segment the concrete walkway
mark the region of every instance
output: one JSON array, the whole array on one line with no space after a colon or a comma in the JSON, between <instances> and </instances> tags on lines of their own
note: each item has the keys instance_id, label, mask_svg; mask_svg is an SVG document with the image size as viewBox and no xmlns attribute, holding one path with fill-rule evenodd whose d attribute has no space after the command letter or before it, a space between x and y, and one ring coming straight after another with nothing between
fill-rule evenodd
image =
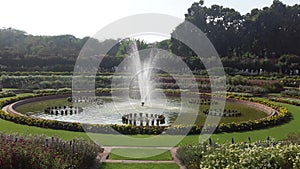
<instances>
[{"instance_id":1,"label":"concrete walkway","mask_svg":"<svg viewBox=\"0 0 300 169\"><path fill-rule=\"evenodd\" d=\"M176 156L177 147L135 147L117 146L103 146L102 148L104 149L103 153L100 154L100 162L113 163L176 163L179 167L180 165L180 169L186 169L180 162L180 161ZM124 148L145 149L162 149L169 150L171 154L172 160L113 160L109 159L109 153L110 153L112 149L122 149L120 148Z\"/></svg>"}]
</instances>

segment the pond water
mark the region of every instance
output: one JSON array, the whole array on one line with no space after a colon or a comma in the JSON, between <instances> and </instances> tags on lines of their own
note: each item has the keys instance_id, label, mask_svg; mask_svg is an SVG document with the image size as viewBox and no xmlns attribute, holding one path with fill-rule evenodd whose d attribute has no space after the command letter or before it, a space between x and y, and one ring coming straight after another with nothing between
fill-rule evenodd
<instances>
[{"instance_id":1,"label":"pond water","mask_svg":"<svg viewBox=\"0 0 300 169\"><path fill-rule=\"evenodd\" d=\"M76 122L92 124L122 124L122 116L128 114L137 114L138 118L142 112L144 118L148 113L149 118L153 113L153 116L165 115L165 124L161 124L162 126L171 124L176 118L182 109L181 103L178 101L170 99L166 101L158 100L149 104L141 105L140 101L132 99L125 101L119 98L111 99L103 97L100 102L92 102L88 103L84 102L80 103L74 103L74 107L75 106L83 108L82 112L70 115L62 115L59 113L58 115L52 114L48 114L44 112L45 106L40 108L40 110L25 113L30 116L40 118L54 120L70 122ZM136 125L140 125L138 121ZM37 103L30 103L33 104L39 104ZM54 105L48 104L54 106Z\"/></svg>"}]
</instances>

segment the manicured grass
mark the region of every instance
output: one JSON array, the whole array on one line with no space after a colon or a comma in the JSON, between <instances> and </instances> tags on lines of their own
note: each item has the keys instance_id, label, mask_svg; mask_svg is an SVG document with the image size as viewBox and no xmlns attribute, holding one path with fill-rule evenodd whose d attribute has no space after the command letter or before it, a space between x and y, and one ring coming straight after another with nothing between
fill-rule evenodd
<instances>
[{"instance_id":1,"label":"manicured grass","mask_svg":"<svg viewBox=\"0 0 300 169\"><path fill-rule=\"evenodd\" d=\"M61 138L65 140L69 140L80 137L81 138L87 139L89 138L86 133L82 132L73 132L69 131L59 130L48 129L31 126L17 124L12 122L1 119L0 120L0 132L3 132L8 134L11 133L18 133L21 135L45 135L50 137L52 136L56 136Z\"/></svg>"},{"instance_id":2,"label":"manicured grass","mask_svg":"<svg viewBox=\"0 0 300 169\"><path fill-rule=\"evenodd\" d=\"M66 98L62 98L58 99L53 99L41 101L31 103L27 104L26 104L16 107L16 111L20 112L21 113L25 114L29 112L43 112L47 107L62 106L68 106L72 104L66 100L68 99Z\"/></svg>"},{"instance_id":3,"label":"manicured grass","mask_svg":"<svg viewBox=\"0 0 300 169\"><path fill-rule=\"evenodd\" d=\"M171 154L169 150L157 149L136 148L135 148L114 148L109 155L109 159L120 160L172 160Z\"/></svg>"},{"instance_id":4,"label":"manicured grass","mask_svg":"<svg viewBox=\"0 0 300 169\"><path fill-rule=\"evenodd\" d=\"M103 166L102 164L101 169L134 169L179 169L179 166L175 163L159 163L161 164L153 163L139 163L141 164L135 163L103 163Z\"/></svg>"},{"instance_id":5,"label":"manicured grass","mask_svg":"<svg viewBox=\"0 0 300 169\"><path fill-rule=\"evenodd\" d=\"M221 118L220 123L225 123L238 122L252 120L260 119L266 117L267 115L266 113L262 111L255 108L240 104L241 103L235 102L226 102L224 109L229 110L236 110L242 114L240 117L223 117ZM205 114L204 116L203 110L206 110L210 108L209 105L201 105L200 107L199 114L196 120L195 124L203 125L205 122L207 116ZM218 107L217 105L216 107Z\"/></svg>"},{"instance_id":6,"label":"manicured grass","mask_svg":"<svg viewBox=\"0 0 300 169\"><path fill-rule=\"evenodd\" d=\"M213 134L211 138L212 138L213 141L221 143L228 142L226 143L231 142L232 137L237 142L247 142L249 136L251 139L251 141L255 141L265 139L269 136L278 140L282 140L286 138L287 138L288 134L294 132L299 133L300 131L300 107L292 105L280 103L275 103L286 107L287 107L290 112L292 113L293 119L289 122L284 124L269 128L265 129L251 131L241 132L225 133L217 134ZM186 137L180 144L182 144L182 145L198 143L199 141L194 138L190 137Z\"/></svg>"}]
</instances>

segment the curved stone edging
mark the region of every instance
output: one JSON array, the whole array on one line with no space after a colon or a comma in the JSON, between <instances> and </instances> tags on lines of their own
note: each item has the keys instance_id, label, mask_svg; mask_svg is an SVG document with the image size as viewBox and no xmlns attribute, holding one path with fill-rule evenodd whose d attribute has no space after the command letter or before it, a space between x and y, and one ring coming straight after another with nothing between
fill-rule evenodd
<instances>
[{"instance_id":1,"label":"curved stone edging","mask_svg":"<svg viewBox=\"0 0 300 169\"><path fill-rule=\"evenodd\" d=\"M21 100L5 106L5 107L2 108L2 110L11 114L22 116L27 116L21 113L16 111L15 108L22 105L33 102L48 100L54 99L65 98L70 96L70 94L67 94L63 95L57 95L43 96L31 98Z\"/></svg>"},{"instance_id":2,"label":"curved stone edging","mask_svg":"<svg viewBox=\"0 0 300 169\"><path fill-rule=\"evenodd\" d=\"M59 95L42 96L38 97L30 98L18 101L14 103L8 105L2 108L2 110L12 114L22 116L27 116L23 114L16 111L15 108L22 105L33 102L48 100L55 99L64 98L72 96L71 94L61 94ZM279 114L279 112L270 107L267 106L259 103L242 100L231 98L227 98L226 101L235 102L237 102L249 107L251 107L255 109L257 109L264 112L268 114L268 116L260 119L265 119L275 115L278 114Z\"/></svg>"}]
</instances>

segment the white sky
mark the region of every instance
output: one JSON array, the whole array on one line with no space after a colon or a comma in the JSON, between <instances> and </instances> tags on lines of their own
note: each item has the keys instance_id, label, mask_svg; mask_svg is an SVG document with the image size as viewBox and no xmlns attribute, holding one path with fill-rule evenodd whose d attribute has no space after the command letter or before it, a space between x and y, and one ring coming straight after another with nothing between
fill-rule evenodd
<instances>
[{"instance_id":1,"label":"white sky","mask_svg":"<svg viewBox=\"0 0 300 169\"><path fill-rule=\"evenodd\" d=\"M80 38L87 36L92 36L99 30L108 24L117 20L123 17L135 14L148 13L160 13L175 16L183 19L186 12L193 2L197 2L199 0L87 0L83 1L71 0L0 0L0 27L10 27L25 31L30 34L37 35L52 35L71 34ZM233 8L243 14L249 12L254 8L261 8L272 4L273 0L205 0L205 5L208 6L215 4ZM300 0L281 0L286 4L293 5L300 2Z\"/></svg>"}]
</instances>

